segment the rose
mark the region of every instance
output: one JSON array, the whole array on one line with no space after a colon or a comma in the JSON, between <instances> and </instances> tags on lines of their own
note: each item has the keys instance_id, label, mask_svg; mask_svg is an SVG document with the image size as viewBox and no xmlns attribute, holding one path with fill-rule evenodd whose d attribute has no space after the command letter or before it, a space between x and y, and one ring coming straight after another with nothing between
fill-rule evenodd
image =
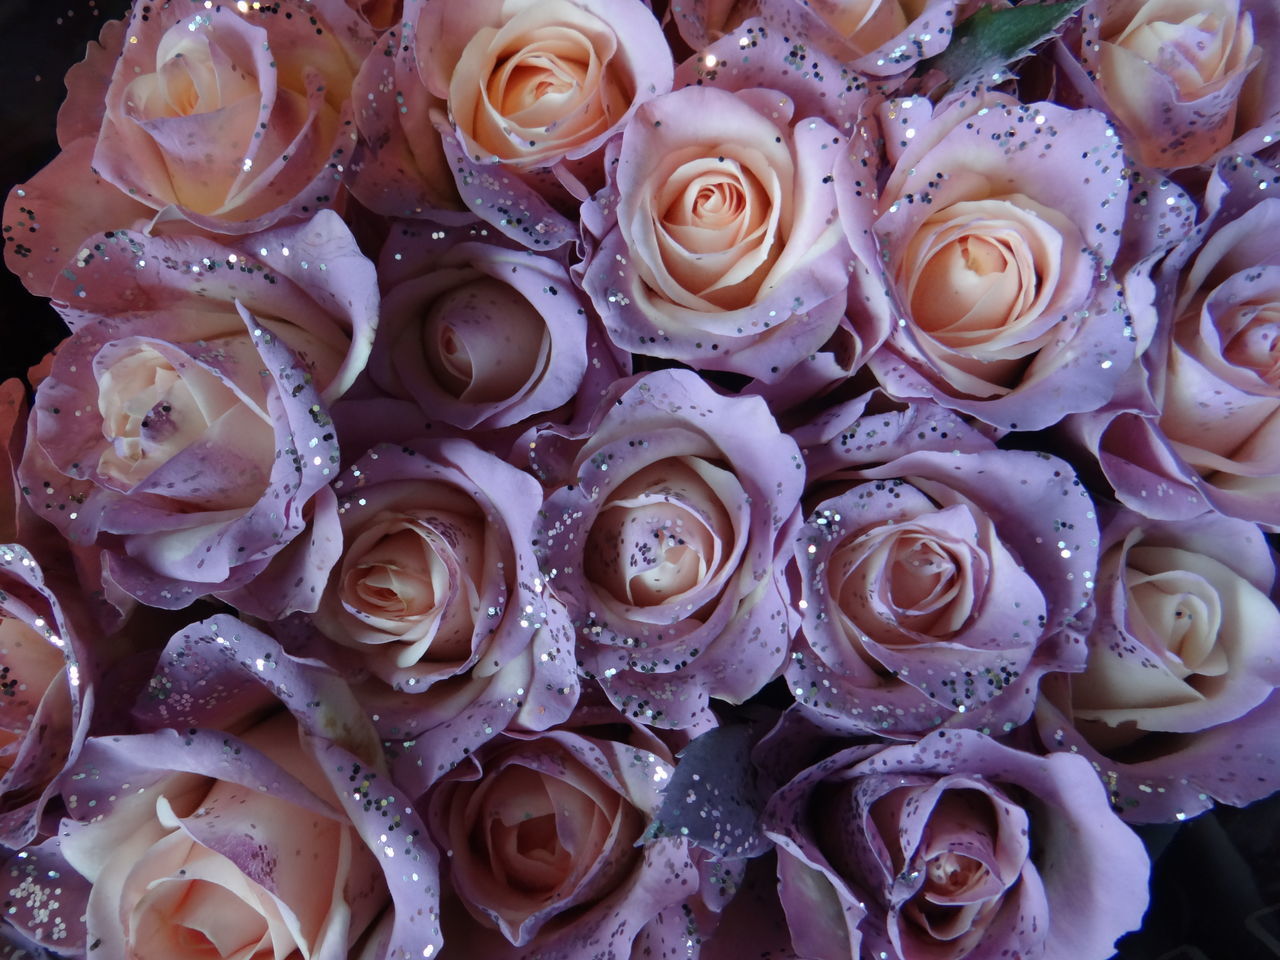
<instances>
[{"instance_id":1,"label":"rose","mask_svg":"<svg viewBox=\"0 0 1280 960\"><path fill-rule=\"evenodd\" d=\"M36 835L42 811L57 792L57 777L68 762L74 761L85 736L92 711L92 671L81 672L79 635L86 625L78 626L66 613L29 552L18 544L0 546L0 845L17 848L29 843Z\"/></svg>"},{"instance_id":2,"label":"rose","mask_svg":"<svg viewBox=\"0 0 1280 960\"><path fill-rule=\"evenodd\" d=\"M841 138L823 119L793 119L790 99L776 91L745 90L734 93L709 87L688 87L646 103L624 132L608 190L583 207L583 224L598 244L582 269L582 280L616 345L630 351L776 380L830 337L844 312L848 251L834 222L835 195L829 178Z\"/></svg>"},{"instance_id":3,"label":"rose","mask_svg":"<svg viewBox=\"0 0 1280 960\"><path fill-rule=\"evenodd\" d=\"M751 27L785 31L790 36L803 36L807 47L821 51L841 61L851 71L865 78L887 78L889 88L897 87L916 63L941 53L948 44L954 21L962 18L965 5L954 0L817 0L808 4L791 0L701 0L673 8L673 17L681 36L692 49L700 51L726 34L740 35Z\"/></svg>"},{"instance_id":4,"label":"rose","mask_svg":"<svg viewBox=\"0 0 1280 960\"><path fill-rule=\"evenodd\" d=\"M622 382L602 404L585 443L544 432L534 438L529 461L551 487L536 532L538 562L555 595L567 604L578 638L579 658L587 674L600 680L613 703L643 722L684 729L707 725L707 696L739 702L754 694L781 669L791 636L782 567L801 484L801 466L795 445L780 433L762 400L754 397L722 398L691 371L669 370Z\"/></svg>"},{"instance_id":5,"label":"rose","mask_svg":"<svg viewBox=\"0 0 1280 960\"><path fill-rule=\"evenodd\" d=\"M839 166L841 213L851 238L872 223L885 257L884 277L867 281L893 289L901 322L892 327L887 345L869 363L885 390L898 397L926 397L1005 429L1031 430L1049 426L1071 411L1097 408L1110 397L1133 356L1133 344L1124 336L1123 301L1104 271L1117 252L1127 192L1123 155L1105 117L1091 110L1071 111L1049 103L1023 105L996 94L956 96L933 112L925 98L891 101L880 110L892 168L878 199L854 182L867 176L856 163Z\"/></svg>"},{"instance_id":6,"label":"rose","mask_svg":"<svg viewBox=\"0 0 1280 960\"><path fill-rule=\"evenodd\" d=\"M878 414L868 412L871 395L832 410L822 421L795 433L808 465L810 514L794 540L801 635L786 669L787 683L804 712L826 727L843 732L912 737L941 724L1010 729L1030 716L1040 674L1084 667L1081 636L1088 623L1097 530L1092 504L1066 463L1043 454L1000 450L944 410L924 404Z\"/></svg>"},{"instance_id":7,"label":"rose","mask_svg":"<svg viewBox=\"0 0 1280 960\"><path fill-rule=\"evenodd\" d=\"M357 116L363 147L352 190L375 209L395 216L432 216L432 208L464 209L483 218L531 248L554 247L576 238L576 229L543 198L561 180L579 200L585 195L577 179L599 180L598 152L607 139L627 123L640 103L671 88L671 55L654 14L637 0L538 0L428 3L408 0L400 36L390 35L386 48L366 62L357 83L357 98L369 98ZM445 179L451 172L465 203L458 206ZM445 137L445 159L437 150L433 126ZM491 174L496 165L504 171L500 179ZM534 175L549 168L551 177Z\"/></svg>"},{"instance_id":8,"label":"rose","mask_svg":"<svg viewBox=\"0 0 1280 960\"><path fill-rule=\"evenodd\" d=\"M1268 54L1280 23L1272 5L1244 0L1219 0L1206 4L1190 4L1177 0L1092 0L1083 10L1079 28L1068 34L1072 56L1060 59L1072 83L1090 99L1099 99L1125 128L1124 146L1143 164L1166 169L1204 164L1228 148L1236 153L1257 151L1276 131L1277 114L1273 105L1278 85L1267 65Z\"/></svg>"},{"instance_id":9,"label":"rose","mask_svg":"<svg viewBox=\"0 0 1280 960\"><path fill-rule=\"evenodd\" d=\"M1280 389L1268 345L1277 329L1277 306L1280 302L1280 261L1266 238L1280 220L1280 203L1261 190L1278 171L1250 159L1243 163L1223 161L1207 190L1204 220L1152 271L1151 281L1159 293L1155 306L1158 333L1144 359L1150 374L1142 395L1128 397L1097 413L1071 419L1071 432L1098 460L1117 497L1129 508L1152 518L1183 519L1211 510L1274 527L1280 523L1275 477L1280 470Z\"/></svg>"},{"instance_id":10,"label":"rose","mask_svg":"<svg viewBox=\"0 0 1280 960\"><path fill-rule=\"evenodd\" d=\"M1006 747L974 731L938 731L911 745L846 748L801 773L773 796L765 812L766 831L778 844L780 894L796 951L807 957L847 960L866 954L906 960L1008 955L1053 958L1110 957L1117 936L1138 926L1147 902L1148 861L1140 840L1108 808L1105 794L1082 759L1066 754L1038 757Z\"/></svg>"},{"instance_id":11,"label":"rose","mask_svg":"<svg viewBox=\"0 0 1280 960\"><path fill-rule=\"evenodd\" d=\"M56 905L26 897L9 916L21 933L59 953L97 949L112 957L154 958L240 951L331 960L355 955L380 960L440 948L434 896L435 852L419 840L423 828L407 799L386 781L376 734L339 677L313 662L292 659L269 637L228 616L191 626L170 641L133 715L140 734L90 739L63 794L70 817L62 821L58 837L11 858L5 868L25 890L54 871L60 876Z\"/></svg>"},{"instance_id":12,"label":"rose","mask_svg":"<svg viewBox=\"0 0 1280 960\"><path fill-rule=\"evenodd\" d=\"M255 576L303 527L302 508L337 464L336 440L321 402L339 394L363 367L377 310L373 271L335 215L325 212L306 225L258 235L258 258L208 242L161 238L140 239L120 231L94 240L56 291L68 301L62 313L77 332L59 348L50 377L40 385L21 471L31 505L76 544L97 544L107 552L107 575L127 592L156 606L180 608L206 592L234 590Z\"/></svg>"},{"instance_id":13,"label":"rose","mask_svg":"<svg viewBox=\"0 0 1280 960\"><path fill-rule=\"evenodd\" d=\"M328 0L322 3L285 3L280 11L224 4L208 10L172 5L134 18L105 96L106 108L94 155L94 169L115 186L158 210L171 206L198 226L219 233L248 233L266 228L283 218L306 214L334 202L342 157L350 148L347 101L358 64L372 40L345 2ZM200 143L200 152L186 145Z\"/></svg>"},{"instance_id":14,"label":"rose","mask_svg":"<svg viewBox=\"0 0 1280 960\"><path fill-rule=\"evenodd\" d=\"M413 400L429 418L472 431L509 426L534 415L546 413L573 401L589 363L587 310L563 266L548 257L480 242L453 243L445 248L422 237L420 242L397 245L394 281L382 274L389 288L381 307L379 339L370 361L370 378L389 395ZM415 261L417 269L405 269L405 259Z\"/></svg>"},{"instance_id":15,"label":"rose","mask_svg":"<svg viewBox=\"0 0 1280 960\"><path fill-rule=\"evenodd\" d=\"M1214 515L1173 523L1154 521L1121 511L1105 526L1098 572L1098 619L1089 638L1089 663L1082 674L1048 680L1035 714L1042 738L1051 747L1079 752L1093 762L1123 817L1136 822L1183 819L1207 808L1215 797L1237 805L1253 801L1276 788L1271 740L1280 684L1280 616L1271 597L1275 576L1274 560L1257 526Z\"/></svg>"},{"instance_id":16,"label":"rose","mask_svg":"<svg viewBox=\"0 0 1280 960\"><path fill-rule=\"evenodd\" d=\"M398 740L415 740L401 749L406 787L463 758L467 751L511 724L538 730L566 719L579 693L572 639L563 610L550 596L538 574L530 543L543 492L533 478L465 440L422 441L404 448L381 445L360 459L334 483L343 548L310 623L333 642L316 651L358 682L357 693L384 728L394 724Z\"/></svg>"},{"instance_id":17,"label":"rose","mask_svg":"<svg viewBox=\"0 0 1280 960\"><path fill-rule=\"evenodd\" d=\"M603 941L624 955L664 955L683 946L689 936L699 933L707 915L698 888L710 878L711 860L682 837L641 841L673 772L672 754L656 737L623 723L613 738L590 726L519 736L502 736L486 744L432 787L420 804L433 839L449 858L448 883L463 909L446 907L445 940L466 955L491 957L546 956L585 958L597 954ZM618 715L605 711L590 715L594 721L619 721Z\"/></svg>"}]
</instances>

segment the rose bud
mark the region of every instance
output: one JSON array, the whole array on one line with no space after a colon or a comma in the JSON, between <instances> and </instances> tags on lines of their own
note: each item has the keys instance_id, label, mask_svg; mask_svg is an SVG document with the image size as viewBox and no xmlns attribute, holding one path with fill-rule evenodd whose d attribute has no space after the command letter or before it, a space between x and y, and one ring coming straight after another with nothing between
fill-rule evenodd
<instances>
[{"instance_id":1,"label":"rose bud","mask_svg":"<svg viewBox=\"0 0 1280 960\"><path fill-rule=\"evenodd\" d=\"M766 831L777 842L780 894L796 952L820 960L851 960L862 955L909 960L960 960L965 957L1010 956L1104 960L1112 955L1117 937L1139 925L1147 903L1148 860L1141 842L1108 808L1106 795L1082 759L1065 753L1041 758L1006 747L975 731L938 731L911 745L851 747L805 770L773 796L765 812Z\"/></svg>"},{"instance_id":2,"label":"rose bud","mask_svg":"<svg viewBox=\"0 0 1280 960\"><path fill-rule=\"evenodd\" d=\"M488 243L469 241L439 244L424 236L395 245L396 264L385 264L381 276L388 289L381 306L380 331L370 361L369 378L388 395L414 401L428 419L476 432L506 427L566 405L575 398L588 365L588 306L575 288L566 269L552 258ZM405 260L414 261L417 269L405 269Z\"/></svg>"},{"instance_id":3,"label":"rose bud","mask_svg":"<svg viewBox=\"0 0 1280 960\"><path fill-rule=\"evenodd\" d=\"M586 441L570 440L547 431L534 438L529 460L552 489L535 533L539 564L553 591L570 608L583 670L600 680L613 703L640 721L685 730L713 723L707 711L708 696L741 703L779 673L791 636L782 568L802 480L798 450L781 432L758 397L721 397L691 371L665 370L621 383L602 407Z\"/></svg>"},{"instance_id":4,"label":"rose bud","mask_svg":"<svg viewBox=\"0 0 1280 960\"><path fill-rule=\"evenodd\" d=\"M1091 0L1083 8L1078 26L1064 34L1064 54L1060 61L1071 84L1092 103L1108 111L1121 123L1125 148L1141 163L1161 170L1206 164L1225 151L1253 153L1272 141L1280 123L1275 104L1280 86L1268 54L1280 29L1280 17L1272 4L1255 0L1221 0L1192 4L1177 0Z\"/></svg>"},{"instance_id":5,"label":"rose bud","mask_svg":"<svg viewBox=\"0 0 1280 960\"><path fill-rule=\"evenodd\" d=\"M886 103L879 112L891 169L879 197L867 186L868 172L855 163L837 166L842 217L851 238L872 228L885 258L882 276L870 264L866 292L874 307L896 313L886 347L872 355L869 364L886 391L900 398L928 398L1005 430L1035 430L1051 425L1070 412L1097 408L1111 397L1135 350L1125 333L1123 300L1107 269L1118 251L1127 189L1124 157L1105 115L1089 110L1071 111L1050 103L1019 104L1002 95L965 93L932 110L924 97ZM879 290L890 288L894 299L881 305Z\"/></svg>"},{"instance_id":6,"label":"rose bud","mask_svg":"<svg viewBox=\"0 0 1280 960\"><path fill-rule=\"evenodd\" d=\"M1041 737L1052 749L1068 749L1092 761L1122 816L1133 822L1183 819L1209 808L1214 798L1242 806L1280 787L1273 751L1274 726L1280 705L1280 616L1271 597L1275 578L1274 558L1257 526L1214 515L1175 523L1154 521L1121 511L1105 527L1098 570L1098 617L1089 638L1089 665L1081 675L1047 678L1036 715Z\"/></svg>"},{"instance_id":7,"label":"rose bud","mask_svg":"<svg viewBox=\"0 0 1280 960\"><path fill-rule=\"evenodd\" d=\"M787 682L803 712L825 727L847 734L871 733L911 738L942 724L1008 730L1028 719L1043 672L1082 670L1097 530L1092 503L1065 462L1038 453L1000 450L948 412L927 403L871 415L865 397L832 411L824 420L796 433L809 465L809 517L794 541L801 633L786 669Z\"/></svg>"},{"instance_id":8,"label":"rose bud","mask_svg":"<svg viewBox=\"0 0 1280 960\"><path fill-rule=\"evenodd\" d=\"M341 958L356 956L385 960L439 950L435 852L420 839L424 830L410 803L385 777L376 734L339 676L312 662L292 659L271 638L230 617L217 617L183 630L171 640L133 714L142 733L90 739L64 792L69 813L55 838L10 858L4 868L12 883L34 891L53 870L60 884L54 901L21 896L8 917L20 932L53 951L154 960L200 955Z\"/></svg>"},{"instance_id":9,"label":"rose bud","mask_svg":"<svg viewBox=\"0 0 1280 960\"><path fill-rule=\"evenodd\" d=\"M372 265L360 255L348 231L332 213L321 213L309 224L258 235L258 257L207 242L117 233L92 240L81 265L62 280L63 314L76 333L60 346L49 377L39 386L21 474L31 507L77 545L96 544L107 552L107 574L120 588L154 606L181 608L205 593L235 590L256 576L304 527L303 505L336 474L337 444L322 402L340 394L363 367L374 331L377 298Z\"/></svg>"},{"instance_id":10,"label":"rose bud","mask_svg":"<svg viewBox=\"0 0 1280 960\"><path fill-rule=\"evenodd\" d=\"M361 149L353 180L353 192L375 211L397 217L433 217L465 210L486 220L517 241L534 249L549 249L576 239L577 228L549 203L585 198L585 186L601 179L600 147L627 123L640 103L671 88L673 68L669 49L651 10L638 0L442 0L406 0L402 28L368 59L356 83Z\"/></svg>"}]
</instances>

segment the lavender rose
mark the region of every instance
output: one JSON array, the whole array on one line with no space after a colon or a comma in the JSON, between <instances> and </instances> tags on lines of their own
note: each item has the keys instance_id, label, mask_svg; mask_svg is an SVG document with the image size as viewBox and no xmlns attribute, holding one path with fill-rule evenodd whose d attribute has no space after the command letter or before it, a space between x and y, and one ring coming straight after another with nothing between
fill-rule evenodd
<instances>
[{"instance_id":1,"label":"lavender rose","mask_svg":"<svg viewBox=\"0 0 1280 960\"><path fill-rule=\"evenodd\" d=\"M873 304L884 286L896 299L879 307L897 312L887 345L869 363L886 391L901 398L927 398L1008 430L1042 429L1076 410L1094 409L1109 399L1135 354L1124 324L1125 305L1106 270L1117 253L1125 214L1127 185L1123 155L1105 116L1090 110L1072 111L1050 103L1021 104L999 94L960 94L933 110L925 98L890 101L879 112L891 170L878 198L860 164L839 166L841 213L851 238L872 228L884 253L884 275L868 280Z\"/></svg>"},{"instance_id":2,"label":"lavender rose","mask_svg":"<svg viewBox=\"0 0 1280 960\"><path fill-rule=\"evenodd\" d=\"M500 958L549 958L583 960L599 955L601 942L624 955L665 955L683 948L689 937L703 932L709 915L704 899L717 896L712 881L717 872L708 855L683 838L645 839L645 825L657 810L674 768L674 758L660 739L628 723L611 728L591 725L620 721L611 710L578 716L575 726L534 735L499 738L488 743L434 786L420 803L432 837L449 859L447 880L461 906L446 910L445 941L466 955Z\"/></svg>"},{"instance_id":3,"label":"lavender rose","mask_svg":"<svg viewBox=\"0 0 1280 960\"><path fill-rule=\"evenodd\" d=\"M1075 751L1092 761L1123 817L1135 822L1182 819L1207 809L1214 797L1241 806L1280 787L1273 747L1274 727L1280 706L1280 615L1272 598L1276 571L1272 554L1256 525L1213 515L1175 523L1150 520L1121 511L1105 527L1098 570L1098 619L1089 637L1089 663L1082 675L1048 678L1035 715L1042 739L1053 748Z\"/></svg>"},{"instance_id":4,"label":"lavender rose","mask_svg":"<svg viewBox=\"0 0 1280 960\"><path fill-rule=\"evenodd\" d=\"M484 430L505 427L568 404L574 398L588 366L588 308L562 265L551 258L490 243L435 239L438 231L422 231L413 239L395 245L395 263L384 263L383 278L390 285L381 307L380 332L370 363L370 379L389 395L413 400L428 418L463 429Z\"/></svg>"},{"instance_id":5,"label":"lavender rose","mask_svg":"<svg viewBox=\"0 0 1280 960\"><path fill-rule=\"evenodd\" d=\"M535 479L465 440L452 439L398 447L382 445L367 453L334 482L342 550L309 624L332 642L311 649L343 670L383 730L414 743L401 749L406 788L452 765L485 740L511 724L537 730L565 720L577 701L578 688L572 638L564 610L550 595L537 569L530 543L543 494Z\"/></svg>"},{"instance_id":6,"label":"lavender rose","mask_svg":"<svg viewBox=\"0 0 1280 960\"><path fill-rule=\"evenodd\" d=\"M959 960L963 957L998 956L1100 960L1111 956L1118 936L1138 926L1146 906L1148 861L1141 842L1108 808L1106 795L1083 760L1063 753L1039 758L1004 746L973 731L938 731L911 745L847 748L799 774L773 797L765 813L766 829L778 846L780 894L797 953L822 960L850 960L866 954L904 960Z\"/></svg>"},{"instance_id":7,"label":"lavender rose","mask_svg":"<svg viewBox=\"0 0 1280 960\"><path fill-rule=\"evenodd\" d=\"M873 733L911 737L940 724L1012 728L1030 716L1040 675L1047 671L1078 671L1084 667L1083 633L1087 629L1097 531L1092 504L1066 463L1043 454L1000 450L944 410L923 404L872 415L865 397L829 413L823 421L797 433L809 467L812 508L795 541L801 633L785 673L802 710L827 727L846 733Z\"/></svg>"},{"instance_id":8,"label":"lavender rose","mask_svg":"<svg viewBox=\"0 0 1280 960\"><path fill-rule=\"evenodd\" d=\"M354 955L382 960L440 949L433 851L420 840L424 829L407 799L386 781L376 735L339 677L311 662L293 660L268 637L228 616L192 626L172 639L135 714L140 728L157 732L88 740L64 794L68 810L57 837L10 858L4 868L21 890L8 917L23 935L59 954L99 950L107 956L157 960L179 956L253 954L338 960ZM52 902L33 895L53 870L60 877Z\"/></svg>"},{"instance_id":9,"label":"lavender rose","mask_svg":"<svg viewBox=\"0 0 1280 960\"><path fill-rule=\"evenodd\" d=\"M721 397L693 372L669 370L622 383L603 405L586 441L569 440L548 431L535 438L529 459L555 488L547 498L536 534L539 564L554 593L570 608L583 669L601 681L615 705L644 722L683 729L706 725L708 695L739 703L756 692L781 669L791 637L782 567L802 481L802 467L795 444L782 435L759 397Z\"/></svg>"},{"instance_id":10,"label":"lavender rose","mask_svg":"<svg viewBox=\"0 0 1280 960\"><path fill-rule=\"evenodd\" d=\"M120 232L94 239L57 289L64 315L76 333L59 348L50 376L39 387L21 473L32 506L76 544L97 544L108 552L107 575L129 593L155 606L180 607L208 592L233 590L255 577L304 526L303 507L337 469L337 443L322 402L340 394L365 365L378 305L372 267L335 215L325 213L306 225L258 235L258 257L203 241L138 237Z\"/></svg>"},{"instance_id":11,"label":"lavender rose","mask_svg":"<svg viewBox=\"0 0 1280 960\"><path fill-rule=\"evenodd\" d=\"M81 667L83 625L70 618L80 614L75 609L66 613L31 554L18 544L0 545L0 845L18 849L35 838L43 809L57 792L57 778L66 764L74 760L86 734L92 710L92 671Z\"/></svg>"},{"instance_id":12,"label":"lavender rose","mask_svg":"<svg viewBox=\"0 0 1280 960\"><path fill-rule=\"evenodd\" d=\"M1280 202L1266 193L1280 172L1251 158L1221 162L1205 193L1206 215L1189 236L1177 245L1152 273L1157 323L1155 339L1143 358L1150 375L1141 389L1096 413L1072 417L1068 424L1074 437L1098 460L1118 499L1132 510L1157 519L1187 519L1211 511L1275 527L1280 526L1280 506L1275 479L1280 470L1280 380L1272 348L1280 322L1280 260L1267 238L1280 222Z\"/></svg>"}]
</instances>

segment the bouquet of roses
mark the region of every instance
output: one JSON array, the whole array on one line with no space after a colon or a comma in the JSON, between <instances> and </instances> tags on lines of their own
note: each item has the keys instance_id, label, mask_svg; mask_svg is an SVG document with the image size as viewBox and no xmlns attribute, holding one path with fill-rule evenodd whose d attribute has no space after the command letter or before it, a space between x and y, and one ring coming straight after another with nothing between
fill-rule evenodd
<instances>
[{"instance_id":1,"label":"bouquet of roses","mask_svg":"<svg viewBox=\"0 0 1280 960\"><path fill-rule=\"evenodd\" d=\"M33 296L48 298L68 329L53 353L0 393L0 957L261 960L728 958L1105 960L1146 911L1150 861L1134 826L1179 821L1280 790L1280 624L1272 534L1280 525L1280 70L1272 60L1280 12L1270 0L678 0L135 0L67 74L55 159L9 193L3 214L4 260Z\"/></svg>"}]
</instances>

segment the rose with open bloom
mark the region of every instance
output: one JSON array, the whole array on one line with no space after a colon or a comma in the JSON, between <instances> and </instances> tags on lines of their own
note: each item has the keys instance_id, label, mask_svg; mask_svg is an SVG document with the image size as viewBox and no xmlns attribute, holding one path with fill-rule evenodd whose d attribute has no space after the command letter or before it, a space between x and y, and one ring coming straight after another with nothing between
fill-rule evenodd
<instances>
[{"instance_id":1,"label":"rose with open bloom","mask_svg":"<svg viewBox=\"0 0 1280 960\"><path fill-rule=\"evenodd\" d=\"M1082 669L1097 529L1092 503L1065 462L1031 452L999 450L949 412L927 404L870 414L865 396L795 434L809 466L809 517L794 539L801 629L785 676L802 710L822 725L841 732L913 737L941 724L1010 729L1030 716L1040 674Z\"/></svg>"},{"instance_id":2,"label":"rose with open bloom","mask_svg":"<svg viewBox=\"0 0 1280 960\"><path fill-rule=\"evenodd\" d=\"M1041 737L1051 747L1079 752L1093 762L1124 818L1139 822L1182 819L1206 809L1214 798L1241 805L1267 795L1280 784L1273 760L1274 726L1280 706L1280 615L1272 599L1275 576L1274 559L1257 526L1215 515L1175 523L1154 521L1120 510L1105 527L1098 571L1098 618L1089 638L1089 664L1081 675L1048 678L1036 715Z\"/></svg>"},{"instance_id":3,"label":"rose with open bloom","mask_svg":"<svg viewBox=\"0 0 1280 960\"><path fill-rule=\"evenodd\" d=\"M372 264L361 256L349 232L333 213L321 213L311 223L261 234L255 240L257 256L206 241L115 233L92 239L82 260L61 279L62 313L76 332L59 347L50 377L40 384L20 473L32 508L77 544L96 544L107 552L107 576L127 592L155 606L178 608L209 592L235 590L256 576L304 526L303 507L336 471L338 449L323 403L342 393L366 361L376 319L377 295Z\"/></svg>"},{"instance_id":4,"label":"rose with open bloom","mask_svg":"<svg viewBox=\"0 0 1280 960\"><path fill-rule=\"evenodd\" d=\"M598 956L602 941L626 955L662 956L681 951L706 914L701 900L718 892L705 885L711 877L711 858L682 837L642 840L649 820L655 815L675 765L670 750L657 738L606 710L594 710L589 721L612 726L573 725L536 735L504 736L491 741L440 780L420 802L431 836L448 858L448 882L461 907L445 902L445 940L463 955L499 958L553 957L580 960Z\"/></svg>"},{"instance_id":5,"label":"rose with open bloom","mask_svg":"<svg viewBox=\"0 0 1280 960\"><path fill-rule=\"evenodd\" d=\"M692 85L646 103L623 134L608 188L582 207L583 224L596 243L582 270L582 282L617 346L635 353L681 360L698 367L743 373L775 381L828 340L845 312L850 254L839 227L831 172L843 139L826 120L799 115L787 94L765 89L728 90Z\"/></svg>"},{"instance_id":6,"label":"rose with open bloom","mask_svg":"<svg viewBox=\"0 0 1280 960\"><path fill-rule=\"evenodd\" d=\"M547 200L558 193L585 197L581 182L593 183L602 177L598 153L604 142L626 124L640 103L671 88L673 67L670 52L652 11L636 0L407 0L400 30L389 33L385 50L368 59L356 84L362 145L353 190L378 211L401 217L432 216L432 209L460 209L446 180L453 175L466 208L531 248L549 248L575 239L576 229Z\"/></svg>"},{"instance_id":7,"label":"rose with open bloom","mask_svg":"<svg viewBox=\"0 0 1280 960\"><path fill-rule=\"evenodd\" d=\"M430 773L459 761L468 751L511 724L538 730L567 719L579 693L572 638L562 606L552 599L538 573L531 542L543 491L532 477L464 439L451 439L401 446L381 445L363 456L334 482L343 548L310 623L332 642L316 652L343 670L383 730L394 724L400 740L415 740L401 751Z\"/></svg>"},{"instance_id":8,"label":"rose with open bloom","mask_svg":"<svg viewBox=\"0 0 1280 960\"><path fill-rule=\"evenodd\" d=\"M860 956L892 957L896 960L960 960L965 957L1016 956L1068 960L1111 955L1117 937L1139 925L1147 903L1147 858L1140 840L1109 810L1106 794L1083 759L1063 753L1041 758L1006 747L975 731L936 731L915 744L886 747L858 746L842 750L799 774L770 800L764 819L767 832L778 844L779 891L796 952L820 960L853 960Z\"/></svg>"},{"instance_id":9,"label":"rose with open bloom","mask_svg":"<svg viewBox=\"0 0 1280 960\"><path fill-rule=\"evenodd\" d=\"M1092 0L1083 7L1079 27L1067 33L1070 55L1060 60L1073 84L1115 117L1124 128L1125 148L1143 164L1164 169L1201 165L1228 149L1236 153L1257 151L1278 132L1280 114L1275 105L1280 86L1271 57L1280 26L1280 15L1272 4L1255 0L1213 0L1204 3L1181 0Z\"/></svg>"},{"instance_id":10,"label":"rose with open bloom","mask_svg":"<svg viewBox=\"0 0 1280 960\"><path fill-rule=\"evenodd\" d=\"M191 626L170 640L133 715L141 734L90 738L63 792L68 812L55 837L9 859L4 871L19 892L8 917L26 936L56 952L151 960L185 957L257 957L385 960L440 948L435 901L435 852L418 840L424 830L408 799L386 780L376 734L339 676L310 661L293 660L269 637L226 615ZM59 878L56 892L44 886L51 874ZM283 704L273 692L289 691Z\"/></svg>"},{"instance_id":11,"label":"rose with open bloom","mask_svg":"<svg viewBox=\"0 0 1280 960\"><path fill-rule=\"evenodd\" d=\"M1127 191L1123 154L1105 115L1089 110L1071 111L1050 103L1020 104L1002 95L965 93L932 110L926 98L890 101L879 110L891 171L878 199L866 186L867 172L853 163L838 167L842 216L852 237L872 226L884 254L884 273L869 282L895 291L899 314L885 348L872 355L870 365L887 392L900 397L926 397L1005 429L1029 430L1046 427L1071 412L1096 408L1109 399L1135 351L1124 331L1124 301L1106 271L1118 248Z\"/></svg>"},{"instance_id":12,"label":"rose with open bloom","mask_svg":"<svg viewBox=\"0 0 1280 960\"><path fill-rule=\"evenodd\" d=\"M570 608L583 669L599 679L615 704L641 721L681 729L708 724L707 696L739 702L754 694L781 669L791 636L783 569L803 475L796 445L781 433L759 397L722 397L691 371L669 370L622 382L603 403L586 441L562 437L550 430L536 436L529 460L552 487L535 532L539 564L553 591Z\"/></svg>"}]
</instances>

